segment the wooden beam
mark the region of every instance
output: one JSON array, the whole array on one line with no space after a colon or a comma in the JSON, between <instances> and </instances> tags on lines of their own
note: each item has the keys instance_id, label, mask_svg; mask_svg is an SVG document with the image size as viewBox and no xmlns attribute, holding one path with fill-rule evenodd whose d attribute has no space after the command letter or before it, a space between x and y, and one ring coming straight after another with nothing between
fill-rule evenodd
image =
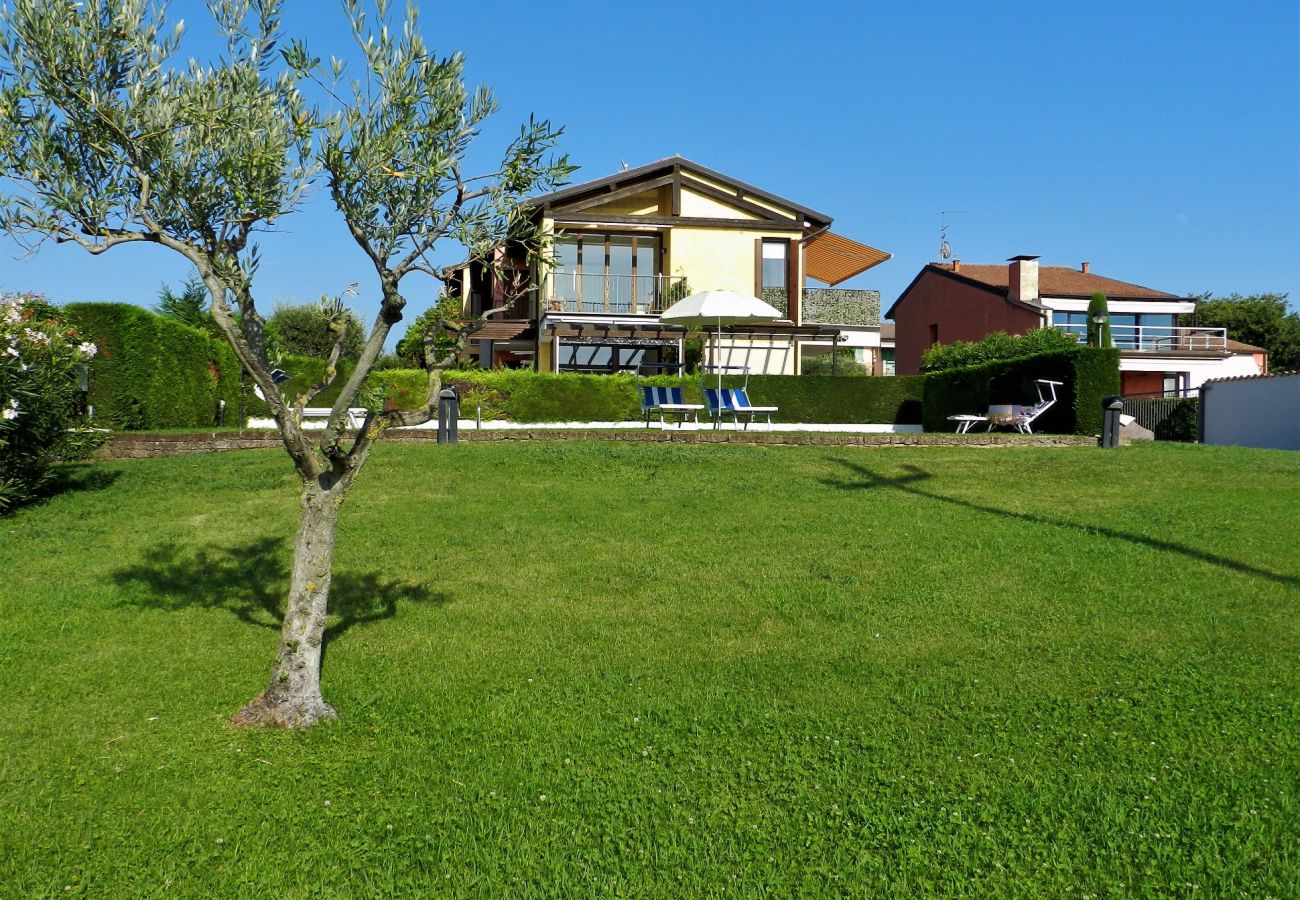
<instances>
[{"instance_id":1,"label":"wooden beam","mask_svg":"<svg viewBox=\"0 0 1300 900\"><path fill-rule=\"evenodd\" d=\"M802 224L789 220L759 219L755 220L674 216L647 216L579 213L575 214L558 214L554 217L557 225L571 224L658 225L783 232L802 231Z\"/></svg>"},{"instance_id":2,"label":"wooden beam","mask_svg":"<svg viewBox=\"0 0 1300 900\"><path fill-rule=\"evenodd\" d=\"M787 317L797 325L801 323L801 303L800 288L802 279L800 269L800 240L791 238L786 249Z\"/></svg>"},{"instance_id":3,"label":"wooden beam","mask_svg":"<svg viewBox=\"0 0 1300 900\"><path fill-rule=\"evenodd\" d=\"M670 174L649 181L641 182L619 189L613 189L613 184L608 191L582 200L547 207L548 213L554 216L562 216L568 213L577 213L595 206L615 201L670 184L674 183L674 176Z\"/></svg>"},{"instance_id":4,"label":"wooden beam","mask_svg":"<svg viewBox=\"0 0 1300 900\"><path fill-rule=\"evenodd\" d=\"M788 218L772 210L745 199L739 189L734 193L728 193L712 186L692 179L687 178L682 180L683 187L711 198L731 205L751 213L762 219L768 219L779 218L784 221ZM790 222L797 221L791 216Z\"/></svg>"}]
</instances>

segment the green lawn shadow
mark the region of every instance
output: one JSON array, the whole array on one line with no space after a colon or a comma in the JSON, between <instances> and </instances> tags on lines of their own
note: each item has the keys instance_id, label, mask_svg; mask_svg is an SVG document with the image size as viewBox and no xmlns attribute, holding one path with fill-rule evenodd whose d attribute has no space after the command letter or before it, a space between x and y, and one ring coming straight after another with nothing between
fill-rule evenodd
<instances>
[{"instance_id":1,"label":"green lawn shadow","mask_svg":"<svg viewBox=\"0 0 1300 900\"><path fill-rule=\"evenodd\" d=\"M1031 524L1076 531L1088 535L1124 541L1158 551L1179 555L1226 569L1292 587L1300 587L1300 577L1275 572L1174 542L1122 531L1105 526L1066 521L1035 514L1012 511L922 489L917 484L929 480L934 475L914 465L902 465L903 474L891 476L876 473L860 463L829 456L827 460L841 465L857 477L853 480L822 479L822 483L830 487L850 491L893 489L916 496Z\"/></svg>"},{"instance_id":2,"label":"green lawn shadow","mask_svg":"<svg viewBox=\"0 0 1300 900\"><path fill-rule=\"evenodd\" d=\"M197 608L226 610L247 625L280 630L289 583L290 552L284 539L266 537L228 546L195 548L175 541L164 542L146 549L139 561L112 572L113 581L129 594L123 604L167 611ZM332 623L326 627L324 648L354 627L395 617L399 602L449 604L450 597L419 584L374 573L341 572L332 576L329 605Z\"/></svg>"}]
</instances>

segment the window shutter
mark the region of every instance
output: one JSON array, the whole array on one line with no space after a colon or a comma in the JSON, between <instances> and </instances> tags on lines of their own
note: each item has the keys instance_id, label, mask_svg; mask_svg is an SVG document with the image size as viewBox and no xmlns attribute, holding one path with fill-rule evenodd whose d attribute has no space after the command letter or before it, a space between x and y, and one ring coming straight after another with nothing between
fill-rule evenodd
<instances>
[{"instance_id":1,"label":"window shutter","mask_svg":"<svg viewBox=\"0 0 1300 900\"><path fill-rule=\"evenodd\" d=\"M790 320L796 324L800 324L801 314L801 308L800 285L801 281L800 262L800 242L796 239L791 239L788 245L786 267L787 278L788 316Z\"/></svg>"}]
</instances>

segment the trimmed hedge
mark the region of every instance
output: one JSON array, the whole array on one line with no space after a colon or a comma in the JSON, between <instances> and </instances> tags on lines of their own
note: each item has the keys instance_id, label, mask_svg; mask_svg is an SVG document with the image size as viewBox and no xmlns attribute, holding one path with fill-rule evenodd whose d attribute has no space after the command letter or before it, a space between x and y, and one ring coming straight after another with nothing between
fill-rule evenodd
<instances>
[{"instance_id":1,"label":"trimmed hedge","mask_svg":"<svg viewBox=\"0 0 1300 900\"><path fill-rule=\"evenodd\" d=\"M1035 379L1045 379L1064 383L1057 390L1058 402L1034 424L1035 432L1095 434L1101 430L1101 403L1104 397L1119 394L1119 350L1078 347L1068 350L931 373L924 376L924 427L927 432L954 431L956 424L947 420L948 415L964 413L983 413L989 405L1001 403L1026 405L1037 397Z\"/></svg>"},{"instance_id":2,"label":"trimmed hedge","mask_svg":"<svg viewBox=\"0 0 1300 900\"><path fill-rule=\"evenodd\" d=\"M219 400L226 399L228 424L238 412L239 367L232 350L201 331L134 305L118 303L72 303L63 307L64 314L80 333L97 345L100 351L91 363L89 403L95 407L97 421L125 430L212 426L216 420Z\"/></svg>"},{"instance_id":3,"label":"trimmed hedge","mask_svg":"<svg viewBox=\"0 0 1300 900\"><path fill-rule=\"evenodd\" d=\"M443 385L456 386L462 399L462 415L472 417L481 402L484 420L503 419L520 422L591 421L630 421L641 417L637 385L683 386L686 402L702 402L701 380L661 376L635 378L629 375L605 375L537 373L526 370L473 370L444 372ZM921 420L922 378L918 376L890 378L768 375L749 378L749 392L754 404L780 406L777 421L788 422L919 424ZM381 397L394 408L417 408L425 402L427 374L419 370L389 370L371 374L369 384L374 406ZM741 386L743 377L724 378L724 386Z\"/></svg>"},{"instance_id":4,"label":"trimmed hedge","mask_svg":"<svg viewBox=\"0 0 1300 900\"><path fill-rule=\"evenodd\" d=\"M326 359L310 356L282 355L277 366L291 377L279 385L281 396L292 405L309 388L320 382L324 375ZM311 399L309 407L332 407L343 386L355 367L355 362L340 359L337 368L337 374L330 386ZM244 405L246 416L270 417L269 407L252 392L252 378L246 378Z\"/></svg>"}]
</instances>

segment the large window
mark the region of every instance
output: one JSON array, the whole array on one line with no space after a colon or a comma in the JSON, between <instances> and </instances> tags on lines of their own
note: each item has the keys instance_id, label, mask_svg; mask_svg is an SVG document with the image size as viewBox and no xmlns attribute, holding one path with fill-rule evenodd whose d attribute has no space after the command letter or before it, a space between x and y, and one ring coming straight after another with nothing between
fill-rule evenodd
<instances>
[{"instance_id":1,"label":"large window","mask_svg":"<svg viewBox=\"0 0 1300 900\"><path fill-rule=\"evenodd\" d=\"M659 293L661 241L658 233L624 233L582 232L557 236L555 243L556 268L553 274L552 297L562 311L585 313L639 313L648 311Z\"/></svg>"}]
</instances>

